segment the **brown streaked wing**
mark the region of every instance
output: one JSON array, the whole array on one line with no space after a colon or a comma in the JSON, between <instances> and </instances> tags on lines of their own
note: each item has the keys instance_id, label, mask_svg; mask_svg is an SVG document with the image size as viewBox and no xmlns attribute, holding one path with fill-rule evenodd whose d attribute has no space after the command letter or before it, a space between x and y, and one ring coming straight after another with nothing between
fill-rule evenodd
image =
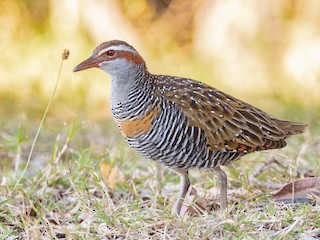
<instances>
[{"instance_id":1,"label":"brown streaked wing","mask_svg":"<svg viewBox=\"0 0 320 240\"><path fill-rule=\"evenodd\" d=\"M166 79L166 82L161 82L160 85L166 85L166 90L161 93L169 100L180 106L182 110L189 120L189 124L203 129L207 137L209 148L216 150L224 149L228 150L247 151L249 152L259 150L277 148L285 146L286 131L282 130L282 126L290 125L290 122L279 120L248 104L205 84L189 79L178 80L176 79ZM167 90L173 87L175 91Z\"/></svg>"}]
</instances>

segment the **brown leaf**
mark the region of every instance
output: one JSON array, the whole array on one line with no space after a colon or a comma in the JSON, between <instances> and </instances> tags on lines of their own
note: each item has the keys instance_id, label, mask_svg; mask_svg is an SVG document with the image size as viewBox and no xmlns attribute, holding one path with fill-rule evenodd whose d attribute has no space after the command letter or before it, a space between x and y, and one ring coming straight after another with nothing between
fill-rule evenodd
<instances>
[{"instance_id":1,"label":"brown leaf","mask_svg":"<svg viewBox=\"0 0 320 240\"><path fill-rule=\"evenodd\" d=\"M109 189L113 189L114 188L117 181L117 177L118 178L120 177L118 175L119 173L118 169L114 166L113 166L108 163L104 162L100 162L100 168L101 174L105 184L106 184Z\"/></svg>"},{"instance_id":2,"label":"brown leaf","mask_svg":"<svg viewBox=\"0 0 320 240\"><path fill-rule=\"evenodd\" d=\"M200 199L197 195L197 190L192 187L190 187L185 199L185 203L190 206L183 206L181 210L181 216L185 216L187 214L193 216L197 215L201 215L206 212L209 213L212 211L213 207L213 206L212 202L208 201L209 200L201 196Z\"/></svg>"},{"instance_id":3,"label":"brown leaf","mask_svg":"<svg viewBox=\"0 0 320 240\"><path fill-rule=\"evenodd\" d=\"M292 200L300 198L303 199L310 198L311 195L315 196L320 197L320 177L309 177L311 178L306 178L297 180L292 182L285 185L272 195L271 199L276 200L285 200L292 199Z\"/></svg>"}]
</instances>

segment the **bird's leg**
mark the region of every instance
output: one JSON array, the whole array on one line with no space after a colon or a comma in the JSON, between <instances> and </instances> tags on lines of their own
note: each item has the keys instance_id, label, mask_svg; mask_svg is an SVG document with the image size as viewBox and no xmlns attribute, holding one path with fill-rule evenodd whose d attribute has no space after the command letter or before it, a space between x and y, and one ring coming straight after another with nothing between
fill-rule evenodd
<instances>
[{"instance_id":1,"label":"bird's leg","mask_svg":"<svg viewBox=\"0 0 320 240\"><path fill-rule=\"evenodd\" d=\"M188 171L175 171L180 177L180 188L179 195L173 207L172 212L173 214L180 215L180 212L187 192L190 186L190 181L188 177Z\"/></svg>"},{"instance_id":2,"label":"bird's leg","mask_svg":"<svg viewBox=\"0 0 320 240\"><path fill-rule=\"evenodd\" d=\"M220 189L220 210L224 210L227 209L227 176L223 170L222 170L219 166L213 169L215 175L218 179L218 181Z\"/></svg>"}]
</instances>

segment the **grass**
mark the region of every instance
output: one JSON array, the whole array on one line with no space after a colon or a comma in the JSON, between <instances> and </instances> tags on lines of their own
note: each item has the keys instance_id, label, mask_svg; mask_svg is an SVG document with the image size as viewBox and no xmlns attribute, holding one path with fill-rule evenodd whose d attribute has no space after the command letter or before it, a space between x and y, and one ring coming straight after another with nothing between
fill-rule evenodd
<instances>
[{"instance_id":1,"label":"grass","mask_svg":"<svg viewBox=\"0 0 320 240\"><path fill-rule=\"evenodd\" d=\"M248 156L226 168L229 178L229 213L219 214L217 212L178 219L171 215L171 206L178 192L178 178L166 168L154 162L145 160L131 150L119 136L114 124L80 123L71 123L60 126L61 132L55 133L44 128L41 134L26 174L22 176L20 183L14 188L23 170L33 139L36 129L21 126L15 130L8 128L1 131L1 164L0 231L2 239L17 239L21 237L28 239L115 239L198 239L290 239L301 238L311 230L320 228L319 199L316 205L302 204L294 206L280 205L270 202L263 206L259 205L262 199L267 199L270 189L255 184L249 178L273 155L283 166L272 165L256 178L260 181L284 183L309 175L320 176L319 158L315 153L320 152L315 137L307 134L292 139L286 149L265 153L259 153ZM195 170L191 172L191 180L199 195L215 201L217 196L216 180L211 172L200 172ZM106 164L110 171L114 171L113 177L107 181L110 176L100 171L102 164ZM249 202L243 201L256 196ZM305 144L306 150L301 149Z\"/></svg>"},{"instance_id":2,"label":"grass","mask_svg":"<svg viewBox=\"0 0 320 240\"><path fill-rule=\"evenodd\" d=\"M177 218L171 214L171 207L178 193L179 178L167 168L143 158L131 150L120 136L113 122L86 121L60 122L55 116L56 111L62 116L68 107L60 105L73 100L81 106L86 105L84 112L92 111L90 104L86 104L85 88L79 88L78 99L73 99L72 95L57 96L60 104L52 102L52 95L43 118L39 119L42 99L46 96L35 94L39 99L35 107L32 103L34 99L29 99L20 106L24 113L18 115L20 101L7 101L4 112L8 112L7 118L0 119L0 239L231 239L296 239L319 235L320 223L320 210L319 199L315 199L315 204L280 205L268 200L271 192L279 186L297 179L312 176L320 176L319 154L320 150L317 122L317 116L311 119L311 128L306 134L292 138L285 149L249 155L225 168L229 179L229 212L219 213L214 211ZM205 199L209 206L218 199L217 182L212 173L193 170L190 175L192 185L197 191L197 197L190 200L190 205L194 207L197 200ZM35 85L34 93L41 93L41 86ZM278 161L270 163L271 156ZM302 115L294 119L305 119ZM264 183L270 183L271 188ZM264 171L258 172L265 167Z\"/></svg>"},{"instance_id":3,"label":"grass","mask_svg":"<svg viewBox=\"0 0 320 240\"><path fill-rule=\"evenodd\" d=\"M280 239L305 238L318 234L313 232L320 229L320 213L319 199L315 199L315 204L280 205L268 200L271 192L281 185L304 177L320 175L318 129L316 115L311 118L311 130L303 135L292 138L286 148L280 150L249 155L226 168L229 180L229 207L228 212L221 213L213 211L179 218L171 214L171 207L178 193L179 178L167 168L143 158L131 150L120 136L114 122L102 121L89 122L77 120L66 123L58 120L73 118L64 114L71 111L64 104L74 97L68 94L57 96L56 102L52 101L57 87L59 76L43 117L39 119L39 113L45 96L40 85L35 84L33 91L34 98L27 98L23 101L0 93L0 99L7 99L3 112L8 112L7 117L0 120L0 212L0 239L165 239ZM204 200L209 207L218 201L217 181L211 171L201 172L196 170L191 172L191 181L198 195L189 201L191 206L195 206L197 201ZM87 95L86 87L80 87L78 99L72 99L81 106L85 106L84 113L92 106L86 103ZM295 106L290 106L290 112L283 114L293 114ZM22 108L23 112L18 119L17 114ZM269 161L272 157L277 161ZM56 118L55 112L60 112Z\"/></svg>"},{"instance_id":4,"label":"grass","mask_svg":"<svg viewBox=\"0 0 320 240\"><path fill-rule=\"evenodd\" d=\"M192 19L193 13L167 14L160 18L165 21L160 24L153 20L148 22L136 14L137 8L128 3L137 1L123 1L124 7L120 12L126 20L129 9L132 14L131 19L136 33L127 37L138 36L142 44L136 46L145 58L152 72L191 77L208 83L251 103L277 116L308 123L310 128L306 134L292 138L285 149L249 155L225 168L229 179L229 212L221 214L214 212L177 219L169 212L178 192L179 178L165 167L143 158L131 150L120 136L115 124L107 120L111 113L106 108L110 81L104 81L105 75L97 71L81 72L81 80L72 73L72 68L88 56L97 42L96 35L89 29L81 13L63 11L63 5L51 4L28 4L32 1L3 1L1 11L3 20L0 103L0 239L317 239L320 234L320 200L315 198L315 204L280 205L268 200L270 194L278 185L309 176L320 176L320 108L317 63L311 56L309 47L314 45L317 14L310 14L317 5L305 4L296 9L295 4L270 5L273 11L256 12L256 19L264 19L266 26L248 34L247 24L233 25L228 40L221 48L224 56L231 56L229 63L225 57L205 58L205 51L194 50L197 25L185 29L185 23ZM197 190L198 198L204 197L209 203L218 201L217 182L212 173L193 170L190 174L193 187ZM55 53L62 47L69 47L72 53L70 61L66 62L64 75L45 120L41 122L42 115L48 100L48 94L52 91L59 61ZM286 54L294 53L301 48L307 52L301 55L301 66L290 70L284 70ZM171 15L176 18L179 14L189 19L171 24ZM241 69L233 66L236 54L240 56ZM298 77L290 71L302 69L306 75ZM297 29L301 29L302 40L296 39ZM220 15L229 26L230 16ZM257 61L260 63L246 66L247 61ZM36 138L36 134L40 123L44 125ZM220 29L231 30L224 23ZM271 156L280 163L270 163ZM273 188L267 187L265 183L272 183ZM69 23L65 25L67 14ZM307 61L309 67L303 67ZM265 171L258 172L265 166ZM172 24L174 31L169 30ZM224 72L224 65L228 66Z\"/></svg>"}]
</instances>

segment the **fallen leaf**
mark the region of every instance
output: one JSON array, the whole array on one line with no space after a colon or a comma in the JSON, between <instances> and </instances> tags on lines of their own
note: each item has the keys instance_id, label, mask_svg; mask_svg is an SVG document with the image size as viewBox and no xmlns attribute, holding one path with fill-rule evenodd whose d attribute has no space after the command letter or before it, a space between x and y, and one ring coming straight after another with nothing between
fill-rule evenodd
<instances>
[{"instance_id":1,"label":"fallen leaf","mask_svg":"<svg viewBox=\"0 0 320 240\"><path fill-rule=\"evenodd\" d=\"M292 199L290 200L301 199L310 199L311 196L315 196L320 197L320 177L309 177L311 178L306 178L297 180L289 183L285 185L272 195L271 199L274 200L285 200Z\"/></svg>"},{"instance_id":2,"label":"fallen leaf","mask_svg":"<svg viewBox=\"0 0 320 240\"><path fill-rule=\"evenodd\" d=\"M117 177L119 177L119 173L118 169L114 166L112 166L108 163L102 161L101 163L100 161L100 171L104 182L109 189L113 189L114 188L117 181Z\"/></svg>"},{"instance_id":3,"label":"fallen leaf","mask_svg":"<svg viewBox=\"0 0 320 240\"><path fill-rule=\"evenodd\" d=\"M207 199L203 197L200 197L200 199L197 195L197 192L195 188L191 187L188 191L185 198L185 200L184 202L189 206L182 206L181 213L182 216L189 215L193 216L196 215L201 215L205 213L209 213L213 210L213 206L212 201L210 201Z\"/></svg>"}]
</instances>

